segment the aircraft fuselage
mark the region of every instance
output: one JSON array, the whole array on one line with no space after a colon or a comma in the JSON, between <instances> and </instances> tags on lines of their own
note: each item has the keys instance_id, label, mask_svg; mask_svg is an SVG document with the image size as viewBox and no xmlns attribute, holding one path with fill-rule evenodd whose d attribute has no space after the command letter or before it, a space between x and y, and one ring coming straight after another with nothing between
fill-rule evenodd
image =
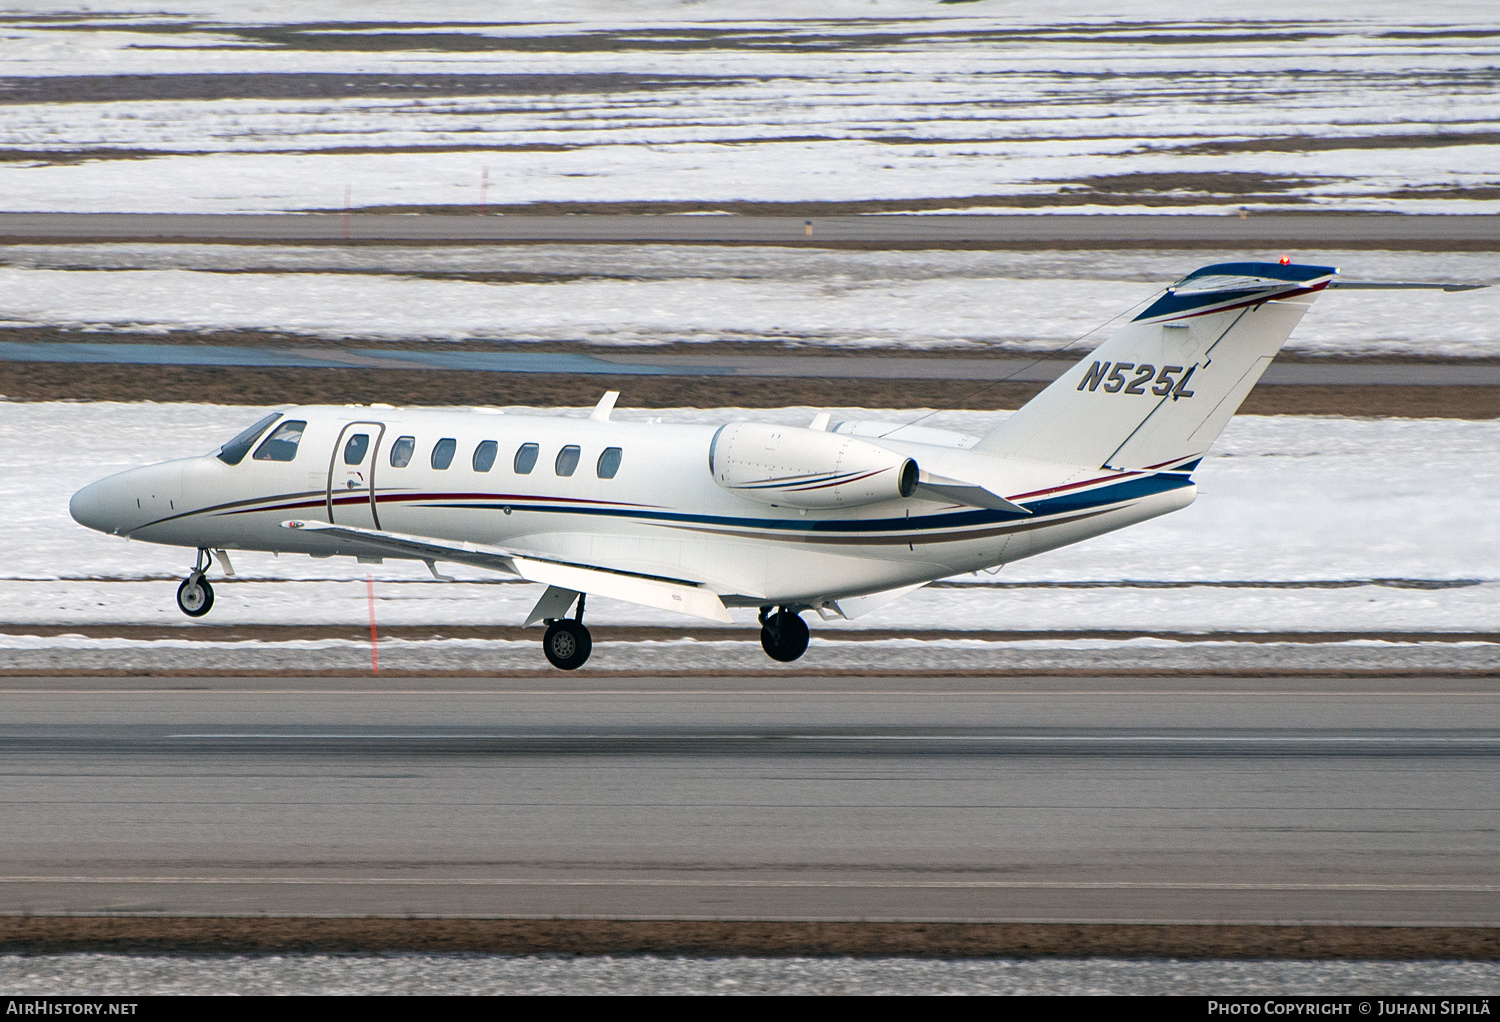
<instances>
[{"instance_id":1,"label":"aircraft fuselage","mask_svg":"<svg viewBox=\"0 0 1500 1022\"><path fill-rule=\"evenodd\" d=\"M725 604L814 606L845 597L884 591L1007 563L1176 510L1190 503L1196 490L1185 472L1125 472L999 459L963 449L976 438L925 430L909 431L944 442L926 443L886 436L873 441L939 476L980 480L1031 512L1027 514L910 497L844 508L797 508L749 500L716 484L709 466L717 425L646 423L456 410L311 405L286 410L267 435L286 423L305 422L289 461L249 455L232 465L211 454L120 472L79 491L71 508L82 524L142 541L196 548L358 556L367 552L338 537L283 527L290 520L321 522L518 551L549 559L657 577L691 579L718 594Z\"/></svg>"}]
</instances>

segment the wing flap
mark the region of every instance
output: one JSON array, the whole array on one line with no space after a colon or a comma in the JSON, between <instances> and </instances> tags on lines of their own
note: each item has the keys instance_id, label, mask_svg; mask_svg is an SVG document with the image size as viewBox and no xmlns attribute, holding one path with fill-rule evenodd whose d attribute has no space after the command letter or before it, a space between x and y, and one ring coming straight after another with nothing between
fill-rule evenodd
<instances>
[{"instance_id":1,"label":"wing flap","mask_svg":"<svg viewBox=\"0 0 1500 1022\"><path fill-rule=\"evenodd\" d=\"M574 590L731 624L731 618L717 595L699 586L595 569L514 555L513 560L519 574L530 581L540 582L563 589Z\"/></svg>"},{"instance_id":2,"label":"wing flap","mask_svg":"<svg viewBox=\"0 0 1500 1022\"><path fill-rule=\"evenodd\" d=\"M549 585L523 624L525 628L540 622L564 617L581 594L577 591Z\"/></svg>"},{"instance_id":3,"label":"wing flap","mask_svg":"<svg viewBox=\"0 0 1500 1022\"><path fill-rule=\"evenodd\" d=\"M387 556L432 562L438 560L461 563L520 576L508 551L471 544L434 540L418 536L312 521L293 520L280 523L283 528L315 532L340 541L342 547L361 548L373 556Z\"/></svg>"},{"instance_id":4,"label":"wing flap","mask_svg":"<svg viewBox=\"0 0 1500 1022\"><path fill-rule=\"evenodd\" d=\"M850 620L873 611L929 584L923 582L855 597L842 598L835 601L825 601L814 608L826 621L841 618Z\"/></svg>"},{"instance_id":5,"label":"wing flap","mask_svg":"<svg viewBox=\"0 0 1500 1022\"><path fill-rule=\"evenodd\" d=\"M313 521L283 521L283 528L313 531L339 540L343 544L363 547L373 554L429 561L443 560L500 571L534 582L728 623L732 621L718 596L694 581L653 577L558 561L504 549Z\"/></svg>"}]
</instances>

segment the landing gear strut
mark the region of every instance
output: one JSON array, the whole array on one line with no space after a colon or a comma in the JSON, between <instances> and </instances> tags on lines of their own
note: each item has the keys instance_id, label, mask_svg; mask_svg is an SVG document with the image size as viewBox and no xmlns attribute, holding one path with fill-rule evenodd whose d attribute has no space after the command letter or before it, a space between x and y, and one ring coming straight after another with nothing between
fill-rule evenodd
<instances>
[{"instance_id":1,"label":"landing gear strut","mask_svg":"<svg viewBox=\"0 0 1500 1022\"><path fill-rule=\"evenodd\" d=\"M759 619L762 625L761 643L765 652L774 660L785 663L793 662L803 655L809 644L809 630L806 624L794 610L784 607L773 614L770 606L760 608Z\"/></svg>"},{"instance_id":2,"label":"landing gear strut","mask_svg":"<svg viewBox=\"0 0 1500 1022\"><path fill-rule=\"evenodd\" d=\"M591 632L582 624L586 594L579 594L575 619L562 618L549 620L543 643L544 654L553 666L563 670L573 670L582 666L589 658L592 648Z\"/></svg>"},{"instance_id":3,"label":"landing gear strut","mask_svg":"<svg viewBox=\"0 0 1500 1022\"><path fill-rule=\"evenodd\" d=\"M214 602L214 594L212 586L204 576L213 561L207 550L200 547L194 569L177 589L177 604L183 613L191 617L202 617L210 611Z\"/></svg>"}]
</instances>

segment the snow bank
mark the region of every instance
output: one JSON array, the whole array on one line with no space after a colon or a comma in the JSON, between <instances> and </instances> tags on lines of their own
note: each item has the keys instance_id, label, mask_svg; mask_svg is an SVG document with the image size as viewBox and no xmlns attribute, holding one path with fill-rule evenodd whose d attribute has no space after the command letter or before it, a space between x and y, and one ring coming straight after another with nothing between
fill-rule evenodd
<instances>
[{"instance_id":1,"label":"snow bank","mask_svg":"<svg viewBox=\"0 0 1500 1022\"><path fill-rule=\"evenodd\" d=\"M964 581L1002 584L923 590L855 622L823 628L1262 630L1493 630L1500 610L1500 520L1491 512L1500 479L1500 422L1298 417L1236 417L1197 474L1201 496L1182 512ZM183 623L172 594L191 557L184 551L110 538L75 525L66 511L69 495L88 482L132 465L210 451L260 415L262 410L195 405L0 403L0 444L10 469L0 481L0 500L8 511L7 549L0 562L0 621L40 624ZM219 584L214 623L363 623L366 619L365 578L369 565L242 552L233 555L241 581ZM380 620L387 624L519 624L539 590L453 565L461 583L434 583L423 566L390 561L374 569ZM743 419L805 423L815 410L621 410L616 417L707 422ZM688 624L688 620L601 599L590 603L591 619L602 624ZM923 424L972 432L982 431L1002 413L938 412ZM1258 581L1311 583L1307 588L1139 587L1131 581L1197 583ZM835 418L915 419L919 413L837 408ZM1330 588L1316 583L1395 579L1399 582ZM1071 588L1080 579L1114 584L1102 588ZM742 625L753 621L753 612L734 612ZM1410 587L1425 580L1446 584L1438 588Z\"/></svg>"}]
</instances>

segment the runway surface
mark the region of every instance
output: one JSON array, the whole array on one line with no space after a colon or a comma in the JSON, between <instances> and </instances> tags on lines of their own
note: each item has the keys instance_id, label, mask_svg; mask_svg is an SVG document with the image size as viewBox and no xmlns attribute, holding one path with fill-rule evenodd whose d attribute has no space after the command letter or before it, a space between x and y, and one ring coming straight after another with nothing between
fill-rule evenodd
<instances>
[{"instance_id":1,"label":"runway surface","mask_svg":"<svg viewBox=\"0 0 1500 1022\"><path fill-rule=\"evenodd\" d=\"M1005 358L954 358L827 356L623 356L560 352L521 352L308 348L287 349L212 345L67 342L0 342L0 362L47 362L91 364L447 370L566 375L725 377L772 377L814 379L943 380L1049 382L1061 376L1076 361ZM1267 385L1352 386L1500 386L1500 365L1440 363L1290 363L1271 365L1261 381Z\"/></svg>"},{"instance_id":2,"label":"runway surface","mask_svg":"<svg viewBox=\"0 0 1500 1022\"><path fill-rule=\"evenodd\" d=\"M326 242L333 241L456 244L509 242L777 244L892 247L922 246L1107 248L1112 247L1274 246L1371 247L1395 249L1497 249L1500 239L1495 217L1456 215L1234 215L1092 215L1080 214L1002 215L925 214L818 217L582 214L557 216L393 214L355 213L279 214L37 213L0 213L0 243L64 241Z\"/></svg>"},{"instance_id":3,"label":"runway surface","mask_svg":"<svg viewBox=\"0 0 1500 1022\"><path fill-rule=\"evenodd\" d=\"M571 916L704 918L1329 923L1495 925L1500 913L1500 693L1485 679L778 678L558 679L5 679L0 685L0 912Z\"/></svg>"}]
</instances>

